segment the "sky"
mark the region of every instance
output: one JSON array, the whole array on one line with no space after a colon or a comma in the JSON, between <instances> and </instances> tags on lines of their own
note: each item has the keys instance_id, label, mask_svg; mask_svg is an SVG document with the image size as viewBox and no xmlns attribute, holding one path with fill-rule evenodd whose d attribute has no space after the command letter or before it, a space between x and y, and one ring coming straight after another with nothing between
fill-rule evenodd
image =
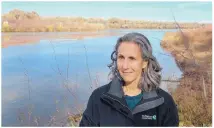
<instances>
[{"instance_id":1,"label":"sky","mask_svg":"<svg viewBox=\"0 0 214 128\"><path fill-rule=\"evenodd\" d=\"M62 2L55 2L57 1L49 2L41 2L43 1L37 2L28 2L24 1L20 2L8 2L4 1L2 4L2 14L8 13L10 11L14 9L19 9L25 11L35 11L41 16L49 16L47 17L59 16L63 17L72 16L74 17L79 16L89 18L89 17L98 18L102 18L106 19L114 17L125 19L138 20L162 21L173 21L173 14L177 21L184 22L205 22L212 23L212 2L157 2L153 2L137 1L133 2L129 1L122 2L99 2L95 1L87 2L68 2L70 1Z\"/></svg>"}]
</instances>

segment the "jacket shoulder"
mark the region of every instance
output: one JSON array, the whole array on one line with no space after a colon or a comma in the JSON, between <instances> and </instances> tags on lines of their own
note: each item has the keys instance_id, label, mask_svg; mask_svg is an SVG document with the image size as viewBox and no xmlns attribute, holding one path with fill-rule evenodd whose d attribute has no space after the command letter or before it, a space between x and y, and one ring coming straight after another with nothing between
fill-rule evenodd
<instances>
[{"instance_id":1,"label":"jacket shoulder","mask_svg":"<svg viewBox=\"0 0 214 128\"><path fill-rule=\"evenodd\" d=\"M160 88L158 88L157 91L158 95L164 98L164 102L167 104L171 104L174 103L173 97L167 92Z\"/></svg>"},{"instance_id":2,"label":"jacket shoulder","mask_svg":"<svg viewBox=\"0 0 214 128\"><path fill-rule=\"evenodd\" d=\"M164 103L165 104L161 105L160 110L162 116L163 114L163 119L162 126L177 126L179 125L179 121L178 110L176 105L174 101L172 96L167 92L159 88L157 94L158 92L158 95L164 98Z\"/></svg>"},{"instance_id":3,"label":"jacket shoulder","mask_svg":"<svg viewBox=\"0 0 214 128\"><path fill-rule=\"evenodd\" d=\"M93 91L91 95L93 95L95 97L99 97L104 93L108 92L110 85L110 83L106 84L97 88Z\"/></svg>"},{"instance_id":4,"label":"jacket shoulder","mask_svg":"<svg viewBox=\"0 0 214 128\"><path fill-rule=\"evenodd\" d=\"M99 108L100 99L101 95L105 92L108 91L108 84L107 84L105 85L104 85L95 89L90 96L88 101L87 106L83 114L82 118L80 122L80 126L98 126L99 124L99 118L100 120L99 114L99 110L100 106Z\"/></svg>"}]
</instances>

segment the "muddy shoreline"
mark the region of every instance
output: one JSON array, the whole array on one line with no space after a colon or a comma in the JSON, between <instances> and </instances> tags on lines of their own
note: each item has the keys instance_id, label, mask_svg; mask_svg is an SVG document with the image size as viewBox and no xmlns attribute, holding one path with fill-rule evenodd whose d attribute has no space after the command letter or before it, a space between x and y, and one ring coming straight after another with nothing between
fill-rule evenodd
<instances>
[{"instance_id":1,"label":"muddy shoreline","mask_svg":"<svg viewBox=\"0 0 214 128\"><path fill-rule=\"evenodd\" d=\"M51 32L43 32L39 33L35 32L37 33L2 33L2 41L1 46L2 48L6 48L10 46L20 45L27 44L31 44L39 42L41 40L48 40L52 41L55 40L80 40L88 38L94 38L101 37L112 36L119 35L119 33L115 32L93 32L77 33L73 33Z\"/></svg>"}]
</instances>

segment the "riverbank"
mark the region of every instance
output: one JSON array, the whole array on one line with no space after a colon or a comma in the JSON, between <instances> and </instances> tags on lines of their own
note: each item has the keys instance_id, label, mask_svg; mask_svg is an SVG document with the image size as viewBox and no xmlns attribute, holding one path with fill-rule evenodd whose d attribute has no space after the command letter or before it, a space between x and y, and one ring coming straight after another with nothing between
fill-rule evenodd
<instances>
[{"instance_id":1,"label":"riverbank","mask_svg":"<svg viewBox=\"0 0 214 128\"><path fill-rule=\"evenodd\" d=\"M173 94L173 97L178 105L179 114L180 120L180 126L212 126L212 25L203 28L199 28L194 30L191 29L182 31L174 32L167 32L162 40L161 45L164 49L172 54L175 59L177 65L183 73L180 83L180 85Z\"/></svg>"},{"instance_id":2,"label":"riverbank","mask_svg":"<svg viewBox=\"0 0 214 128\"><path fill-rule=\"evenodd\" d=\"M155 21L137 20L133 20L114 18L107 19L99 18L95 18L73 17L42 17L36 12L25 12L21 10L15 9L6 14L5 13L2 17L2 32L72 32L93 31L97 31L113 29L176 29L177 25L173 22L161 22ZM179 23L180 27L185 29L202 27L206 25L208 25L204 23Z\"/></svg>"}]
</instances>

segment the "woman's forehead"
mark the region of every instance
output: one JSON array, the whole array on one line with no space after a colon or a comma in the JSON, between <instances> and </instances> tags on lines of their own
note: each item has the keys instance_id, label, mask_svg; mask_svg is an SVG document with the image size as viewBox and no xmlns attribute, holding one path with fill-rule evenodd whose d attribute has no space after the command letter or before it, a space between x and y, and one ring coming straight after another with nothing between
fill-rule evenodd
<instances>
[{"instance_id":1,"label":"woman's forehead","mask_svg":"<svg viewBox=\"0 0 214 128\"><path fill-rule=\"evenodd\" d=\"M131 50L135 50L140 51L140 47L139 44L132 42L123 42L119 45L118 50L118 51L127 50L127 49Z\"/></svg>"},{"instance_id":2,"label":"woman's forehead","mask_svg":"<svg viewBox=\"0 0 214 128\"><path fill-rule=\"evenodd\" d=\"M135 43L131 42L123 42L123 44L122 42L118 48L118 54L122 54L135 55L135 56L139 54L140 56L141 54L141 50L139 45Z\"/></svg>"}]
</instances>

